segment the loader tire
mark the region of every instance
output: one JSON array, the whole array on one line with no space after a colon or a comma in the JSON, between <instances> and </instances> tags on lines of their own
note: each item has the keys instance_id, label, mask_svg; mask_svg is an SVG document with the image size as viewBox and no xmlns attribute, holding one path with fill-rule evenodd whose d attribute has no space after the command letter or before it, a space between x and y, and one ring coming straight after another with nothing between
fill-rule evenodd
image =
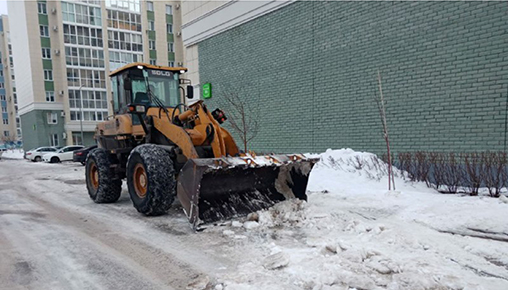
<instances>
[{"instance_id":1,"label":"loader tire","mask_svg":"<svg viewBox=\"0 0 508 290\"><path fill-rule=\"evenodd\" d=\"M175 198L176 192L175 170L171 159L168 153L164 150L152 144L147 144L136 147L130 154L127 164L127 183L131 199L135 208L141 213L148 216L156 216L164 214L168 211Z\"/></svg>"},{"instance_id":2,"label":"loader tire","mask_svg":"<svg viewBox=\"0 0 508 290\"><path fill-rule=\"evenodd\" d=\"M86 163L86 184L90 198L96 203L112 203L117 201L121 194L122 184L122 180L115 177L110 169L111 161L108 152L101 148L96 148L89 153Z\"/></svg>"}]
</instances>

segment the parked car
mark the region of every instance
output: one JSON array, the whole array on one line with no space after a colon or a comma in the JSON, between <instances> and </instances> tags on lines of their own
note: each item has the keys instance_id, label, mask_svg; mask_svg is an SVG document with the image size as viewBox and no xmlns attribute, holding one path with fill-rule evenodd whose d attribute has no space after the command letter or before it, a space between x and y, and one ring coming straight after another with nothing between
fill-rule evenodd
<instances>
[{"instance_id":1,"label":"parked car","mask_svg":"<svg viewBox=\"0 0 508 290\"><path fill-rule=\"evenodd\" d=\"M84 148L84 146L78 145L70 145L72 146L67 146L62 148L55 152L47 154L43 156L43 160L46 162L54 163L58 163L62 161L72 161L73 157L73 152Z\"/></svg>"},{"instance_id":2,"label":"parked car","mask_svg":"<svg viewBox=\"0 0 508 290\"><path fill-rule=\"evenodd\" d=\"M79 162L83 165L85 165L86 159L89 152L94 149L97 148L97 145L94 145L83 149L74 151L73 154L73 161L75 162Z\"/></svg>"},{"instance_id":3,"label":"parked car","mask_svg":"<svg viewBox=\"0 0 508 290\"><path fill-rule=\"evenodd\" d=\"M54 147L38 147L40 148L33 149L25 152L24 154L24 158L30 160L34 162L38 162L42 161L42 157L49 153L52 153L58 151L56 150L59 150Z\"/></svg>"}]
</instances>

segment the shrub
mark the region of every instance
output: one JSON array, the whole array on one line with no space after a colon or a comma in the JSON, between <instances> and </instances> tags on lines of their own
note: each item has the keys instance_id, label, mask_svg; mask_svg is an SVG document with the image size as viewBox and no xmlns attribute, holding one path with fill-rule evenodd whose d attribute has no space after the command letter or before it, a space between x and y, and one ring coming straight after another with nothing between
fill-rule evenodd
<instances>
[{"instance_id":1,"label":"shrub","mask_svg":"<svg viewBox=\"0 0 508 290\"><path fill-rule=\"evenodd\" d=\"M471 195L478 195L480 187L485 186L488 190L491 197L499 197L502 188L506 186L508 181L508 158L506 153L502 152L487 152L453 153L427 152L419 151L417 152L404 152L398 153L398 167L407 173L402 176L412 181L418 181L425 182L427 186L444 193L457 193L459 188L463 188L465 192Z\"/></svg>"}]
</instances>

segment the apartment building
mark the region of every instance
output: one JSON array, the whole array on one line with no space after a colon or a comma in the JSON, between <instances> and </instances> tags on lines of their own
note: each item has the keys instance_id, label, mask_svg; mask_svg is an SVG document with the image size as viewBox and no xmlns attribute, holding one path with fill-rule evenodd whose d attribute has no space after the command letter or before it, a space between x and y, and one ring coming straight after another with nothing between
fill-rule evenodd
<instances>
[{"instance_id":1,"label":"apartment building","mask_svg":"<svg viewBox=\"0 0 508 290\"><path fill-rule=\"evenodd\" d=\"M109 72L131 62L144 62L158 65L171 66L182 65L183 57L180 29L179 2L170 1L113 0L49 1L9 1L8 6L9 14L16 15L8 20L12 30L12 43L14 55L14 65L23 76L17 80L18 91L19 111L25 149L46 145L59 146L74 144L90 145L94 143L93 136L96 124L112 114L111 97L111 86L108 76Z\"/></svg>"},{"instance_id":2,"label":"apartment building","mask_svg":"<svg viewBox=\"0 0 508 290\"><path fill-rule=\"evenodd\" d=\"M0 106L1 110L0 114L1 118L0 127L0 144L13 142L21 140L21 130L20 121L18 113L17 99L13 59L12 54L12 46L10 42L10 37L8 17L5 14L0 17Z\"/></svg>"}]
</instances>

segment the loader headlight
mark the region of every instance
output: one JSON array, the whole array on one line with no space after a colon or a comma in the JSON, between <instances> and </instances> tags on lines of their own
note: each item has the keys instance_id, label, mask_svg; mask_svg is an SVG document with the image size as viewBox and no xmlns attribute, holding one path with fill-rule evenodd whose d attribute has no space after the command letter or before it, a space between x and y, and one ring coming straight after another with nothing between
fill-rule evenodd
<instances>
[{"instance_id":1,"label":"loader headlight","mask_svg":"<svg viewBox=\"0 0 508 290\"><path fill-rule=\"evenodd\" d=\"M146 113L146 107L144 105L140 105L132 104L133 105L128 105L129 112L135 114L141 114Z\"/></svg>"}]
</instances>

